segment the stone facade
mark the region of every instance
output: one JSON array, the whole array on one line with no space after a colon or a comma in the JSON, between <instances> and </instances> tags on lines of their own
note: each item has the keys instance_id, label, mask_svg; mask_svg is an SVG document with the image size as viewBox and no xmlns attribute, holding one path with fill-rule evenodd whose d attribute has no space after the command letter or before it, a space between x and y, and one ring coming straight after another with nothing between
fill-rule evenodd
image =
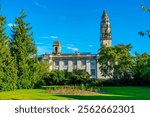
<instances>
[{"instance_id":1,"label":"stone facade","mask_svg":"<svg viewBox=\"0 0 150 117\"><path fill-rule=\"evenodd\" d=\"M43 61L48 61L50 65L51 63L50 70L62 70L68 72L72 72L74 70L80 69L88 72L91 76L91 78L97 78L97 74L101 75L100 74L100 71L98 65L97 67L98 63L98 60L97 62L98 56L99 55L94 55L90 53L71 53L69 54L70 53L66 54L57 55L51 54L45 54L41 56Z\"/></svg>"},{"instance_id":2,"label":"stone facade","mask_svg":"<svg viewBox=\"0 0 150 117\"><path fill-rule=\"evenodd\" d=\"M55 41L53 45L53 50L52 54L45 54L41 56L42 59L40 60L48 61L50 65L51 63L50 70L62 70L66 72L71 72L78 69L84 70L90 74L91 78L104 78L101 74L99 69L100 65L99 66L98 59L99 55L98 54L84 53L78 53L80 52L72 53L62 53L61 47L62 49L61 43L59 41ZM110 46L112 45L111 32L110 24L108 16L106 12L107 11L104 11L102 16L101 27L101 37L100 39L101 45L105 45L109 47Z\"/></svg>"}]
</instances>

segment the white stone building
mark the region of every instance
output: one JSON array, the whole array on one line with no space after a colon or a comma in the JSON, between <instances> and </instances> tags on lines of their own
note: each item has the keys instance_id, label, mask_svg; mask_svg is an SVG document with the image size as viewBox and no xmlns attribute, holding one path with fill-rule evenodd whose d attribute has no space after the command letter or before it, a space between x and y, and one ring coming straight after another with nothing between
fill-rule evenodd
<instances>
[{"instance_id":1,"label":"white stone building","mask_svg":"<svg viewBox=\"0 0 150 117\"><path fill-rule=\"evenodd\" d=\"M68 72L72 72L74 70L79 69L87 71L90 74L91 78L104 78L101 74L99 69L100 65L99 66L98 59L99 55L98 54L84 53L78 53L80 52L72 53L62 53L62 47L60 42L59 41L55 41L53 45L53 50L52 54L47 54L41 55L42 60L47 61L48 61L50 65L50 70L62 70ZM111 30L110 25L109 19L106 11L104 11L102 17L102 19L100 29L100 39L101 45L112 46Z\"/></svg>"}]
</instances>

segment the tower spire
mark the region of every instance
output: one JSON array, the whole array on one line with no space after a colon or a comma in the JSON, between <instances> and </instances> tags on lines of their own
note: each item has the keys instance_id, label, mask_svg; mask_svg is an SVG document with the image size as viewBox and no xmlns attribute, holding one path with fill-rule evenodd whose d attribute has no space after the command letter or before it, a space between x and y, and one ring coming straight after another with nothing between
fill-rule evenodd
<instances>
[{"instance_id":1,"label":"tower spire","mask_svg":"<svg viewBox=\"0 0 150 117\"><path fill-rule=\"evenodd\" d=\"M112 41L111 32L111 28L108 15L106 11L107 10L104 10L102 15L102 19L100 29L101 31L100 32L101 36L100 37L101 45L106 45L108 47L112 46Z\"/></svg>"}]
</instances>

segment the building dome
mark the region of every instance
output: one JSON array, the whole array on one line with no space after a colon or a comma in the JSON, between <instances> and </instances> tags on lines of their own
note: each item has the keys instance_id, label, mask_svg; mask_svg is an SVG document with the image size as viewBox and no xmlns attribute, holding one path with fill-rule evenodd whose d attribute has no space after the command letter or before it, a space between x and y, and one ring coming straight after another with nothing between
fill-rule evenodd
<instances>
[{"instance_id":1,"label":"building dome","mask_svg":"<svg viewBox=\"0 0 150 117\"><path fill-rule=\"evenodd\" d=\"M58 40L54 42L53 46L61 46L60 42Z\"/></svg>"}]
</instances>

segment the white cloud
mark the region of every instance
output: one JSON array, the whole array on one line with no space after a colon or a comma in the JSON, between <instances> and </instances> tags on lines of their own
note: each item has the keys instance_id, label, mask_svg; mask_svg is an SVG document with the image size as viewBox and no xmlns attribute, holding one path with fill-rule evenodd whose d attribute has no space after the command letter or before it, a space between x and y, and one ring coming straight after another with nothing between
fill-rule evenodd
<instances>
[{"instance_id":1,"label":"white cloud","mask_svg":"<svg viewBox=\"0 0 150 117\"><path fill-rule=\"evenodd\" d=\"M12 23L8 23L9 28L10 27L14 26L16 25Z\"/></svg>"},{"instance_id":2,"label":"white cloud","mask_svg":"<svg viewBox=\"0 0 150 117\"><path fill-rule=\"evenodd\" d=\"M67 47L67 49L74 51L79 51L79 49L74 47Z\"/></svg>"},{"instance_id":3,"label":"white cloud","mask_svg":"<svg viewBox=\"0 0 150 117\"><path fill-rule=\"evenodd\" d=\"M50 36L50 38L54 39L58 39L58 36Z\"/></svg>"},{"instance_id":4,"label":"white cloud","mask_svg":"<svg viewBox=\"0 0 150 117\"><path fill-rule=\"evenodd\" d=\"M88 45L88 47L93 47L95 45Z\"/></svg>"},{"instance_id":5,"label":"white cloud","mask_svg":"<svg viewBox=\"0 0 150 117\"><path fill-rule=\"evenodd\" d=\"M44 36L42 37L39 38L48 39L58 39L58 36Z\"/></svg>"},{"instance_id":6,"label":"white cloud","mask_svg":"<svg viewBox=\"0 0 150 117\"><path fill-rule=\"evenodd\" d=\"M44 36L39 38L46 39L50 39L52 37L48 36Z\"/></svg>"},{"instance_id":7,"label":"white cloud","mask_svg":"<svg viewBox=\"0 0 150 117\"><path fill-rule=\"evenodd\" d=\"M38 3L40 2L34 1L35 5L41 8L42 8L46 9L47 7L48 6Z\"/></svg>"},{"instance_id":8,"label":"white cloud","mask_svg":"<svg viewBox=\"0 0 150 117\"><path fill-rule=\"evenodd\" d=\"M75 45L71 44L67 44L67 46L69 46L73 47Z\"/></svg>"}]
</instances>

